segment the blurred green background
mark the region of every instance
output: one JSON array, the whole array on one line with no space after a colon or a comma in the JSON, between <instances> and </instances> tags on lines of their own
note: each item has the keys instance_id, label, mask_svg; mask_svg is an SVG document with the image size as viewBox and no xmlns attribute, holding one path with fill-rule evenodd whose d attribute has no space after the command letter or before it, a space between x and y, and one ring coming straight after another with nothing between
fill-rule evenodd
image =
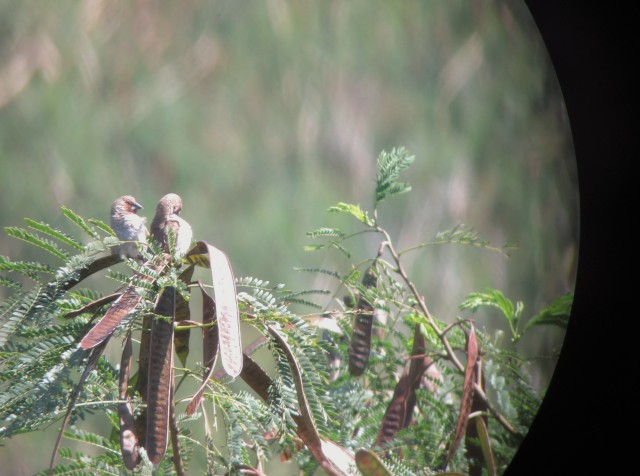
<instances>
[{"instance_id":1,"label":"blurred green background","mask_svg":"<svg viewBox=\"0 0 640 476\"><path fill-rule=\"evenodd\" d=\"M573 290L578 242L578 186L570 129L558 82L536 27L523 1L412 1L358 0L346 1L240 0L171 2L94 0L49 2L0 0L0 226L20 226L26 216L76 233L60 213L60 205L107 222L110 205L119 194L133 194L145 207L142 213L151 219L157 200L169 191L184 197L183 217L193 225L195 238L208 241L228 253L237 276L254 276L299 289L332 285L292 270L296 266L349 266L338 254L305 253L306 232L321 226L353 226L341 217L327 214L325 209L341 200L372 208L376 158L381 150L404 145L417 159L402 179L413 185L413 191L382 205L381 220L401 248L432 239L436 232L464 222L494 244L515 243L518 248L510 257L453 245L406 254L407 267L436 316L447 321L459 313L457 306L468 293L496 286L512 299L525 301L527 317L559 295ZM46 466L51 445L47 436L36 459L20 440L0 449L0 466L6 474L30 474ZM522 346L527 356L547 356L561 348L562 332L536 330ZM1 234L0 253L17 260L39 259L27 246ZM377 243L363 239L352 244L356 259L374 255ZM534 384L543 391L554 367L541 363L534 371ZM501 323L489 314L478 316L479 325L492 329Z\"/></svg>"}]
</instances>

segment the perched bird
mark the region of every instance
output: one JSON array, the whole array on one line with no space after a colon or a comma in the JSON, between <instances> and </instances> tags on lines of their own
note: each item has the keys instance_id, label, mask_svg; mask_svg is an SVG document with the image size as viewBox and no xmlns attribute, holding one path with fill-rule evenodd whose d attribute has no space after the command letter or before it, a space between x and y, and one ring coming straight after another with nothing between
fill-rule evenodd
<instances>
[{"instance_id":1,"label":"perched bird","mask_svg":"<svg viewBox=\"0 0 640 476\"><path fill-rule=\"evenodd\" d=\"M119 240L123 242L119 245L112 248L112 253L131 258L139 258L141 255L136 242L143 243L147 242L148 231L145 225L146 218L137 215L137 211L143 208L136 200L133 196L125 195L116 199L112 205L110 219L110 226L115 232Z\"/></svg>"},{"instance_id":2,"label":"perched bird","mask_svg":"<svg viewBox=\"0 0 640 476\"><path fill-rule=\"evenodd\" d=\"M189 249L193 237L191 226L185 220L178 216L182 209L182 200L180 196L174 193L169 193L161 198L157 205L156 212L151 225L151 234L154 239L162 248L165 252L169 252L170 236L173 236L176 255L181 256L185 254Z\"/></svg>"},{"instance_id":3,"label":"perched bird","mask_svg":"<svg viewBox=\"0 0 640 476\"><path fill-rule=\"evenodd\" d=\"M166 253L170 252L169 244L174 243L174 253L179 256L184 255L190 248L192 237L192 230L189 224L177 215L182 210L182 200L178 195L171 193L166 195L159 201L151 227L152 238L159 244ZM122 320L133 311L142 299L133 281L111 305L99 322L85 335L79 345L84 349L91 349L102 343L111 336ZM117 231L136 228L129 224L134 218L142 221L135 221L139 228L144 229L144 234L140 231L137 237L140 241L146 242L147 233L144 224L144 219L135 214L136 210L142 208L133 197L125 196L118 199L113 205L111 226L122 241L124 235ZM144 267L159 273L170 263L163 255L159 261L151 260L144 263ZM147 332L142 335L140 355L146 355L142 348L151 345L148 340L151 333ZM135 274L137 280L151 282L152 278L143 274ZM150 329L150 322L142 325L146 329Z\"/></svg>"}]
</instances>

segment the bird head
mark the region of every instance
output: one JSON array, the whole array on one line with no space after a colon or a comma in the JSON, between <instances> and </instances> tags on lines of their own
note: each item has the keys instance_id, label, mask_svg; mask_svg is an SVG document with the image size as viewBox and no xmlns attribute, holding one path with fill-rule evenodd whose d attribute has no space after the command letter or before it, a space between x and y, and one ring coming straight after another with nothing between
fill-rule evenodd
<instances>
[{"instance_id":1,"label":"bird head","mask_svg":"<svg viewBox=\"0 0 640 476\"><path fill-rule=\"evenodd\" d=\"M111 210L111 216L122 215L128 213L133 213L135 214L138 210L143 209L142 205L138 203L134 197L130 195L125 195L116 199L113 204Z\"/></svg>"},{"instance_id":2,"label":"bird head","mask_svg":"<svg viewBox=\"0 0 640 476\"><path fill-rule=\"evenodd\" d=\"M157 207L156 214L161 214L167 216L173 214L179 214L182 209L182 200L180 196L174 193L169 193L162 197L158 203Z\"/></svg>"}]
</instances>

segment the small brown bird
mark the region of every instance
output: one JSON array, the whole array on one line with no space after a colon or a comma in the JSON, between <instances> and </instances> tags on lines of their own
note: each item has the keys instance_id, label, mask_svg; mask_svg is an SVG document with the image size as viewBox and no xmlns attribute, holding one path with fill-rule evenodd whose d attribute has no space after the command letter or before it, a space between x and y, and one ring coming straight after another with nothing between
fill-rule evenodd
<instances>
[{"instance_id":1,"label":"small brown bird","mask_svg":"<svg viewBox=\"0 0 640 476\"><path fill-rule=\"evenodd\" d=\"M151 235L161 246L165 252L169 252L169 237L173 234L175 241L175 252L177 256L182 256L190 249L193 234L191 227L185 220L178 216L182 209L182 200L180 196L174 193L169 193L161 198L157 205L156 212L151 225Z\"/></svg>"},{"instance_id":2,"label":"small brown bird","mask_svg":"<svg viewBox=\"0 0 640 476\"><path fill-rule=\"evenodd\" d=\"M137 211L143 208L136 200L133 196L125 195L116 199L112 205L110 219L110 226L115 232L119 240L123 242L119 245L112 248L112 254L115 254L131 258L139 258L141 255L136 242L143 243L147 242L148 231L145 225L146 218L137 215Z\"/></svg>"}]
</instances>

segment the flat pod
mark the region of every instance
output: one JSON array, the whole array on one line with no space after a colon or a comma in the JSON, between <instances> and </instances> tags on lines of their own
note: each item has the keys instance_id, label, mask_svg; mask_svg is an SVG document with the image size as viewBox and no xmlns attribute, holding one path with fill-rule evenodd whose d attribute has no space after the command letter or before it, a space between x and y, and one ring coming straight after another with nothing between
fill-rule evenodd
<instances>
[{"instance_id":1,"label":"flat pod","mask_svg":"<svg viewBox=\"0 0 640 476\"><path fill-rule=\"evenodd\" d=\"M228 258L222 251L203 241L199 241L186 255L187 260L199 265L210 267L216 307L216 316L219 332L219 342L222 365L226 373L233 378L237 377L242 372L243 357L240 330L239 313L233 272Z\"/></svg>"},{"instance_id":2,"label":"flat pod","mask_svg":"<svg viewBox=\"0 0 640 476\"><path fill-rule=\"evenodd\" d=\"M134 470L140 460L140 456L138 450L138 441L135 432L133 409L128 397L128 384L132 359L132 343L131 334L129 333L126 338L121 360L119 376L119 401L118 408L120 428L120 439L121 451L125 465L130 470Z\"/></svg>"},{"instance_id":3,"label":"flat pod","mask_svg":"<svg viewBox=\"0 0 640 476\"><path fill-rule=\"evenodd\" d=\"M168 443L169 426L173 387L173 355L174 317L176 301L176 290L172 287L165 287L159 297L155 309L156 315L152 320L149 348L147 395L146 449L149 460L157 466L165 455Z\"/></svg>"},{"instance_id":4,"label":"flat pod","mask_svg":"<svg viewBox=\"0 0 640 476\"><path fill-rule=\"evenodd\" d=\"M349 361L348 359L349 373L353 376L358 376L362 375L367 366L371 350L374 307L362 296L360 296L357 303L357 307L349 349ZM377 280L373 270L375 266L375 261L367 270L363 277L362 283L365 288L372 288L376 286Z\"/></svg>"},{"instance_id":5,"label":"flat pod","mask_svg":"<svg viewBox=\"0 0 640 476\"><path fill-rule=\"evenodd\" d=\"M216 306L216 314L219 330L220 353L223 367L230 376L236 378L242 370L242 350L240 336L239 315L233 274L227 255L208 244L208 249L211 260L211 268Z\"/></svg>"},{"instance_id":6,"label":"flat pod","mask_svg":"<svg viewBox=\"0 0 640 476\"><path fill-rule=\"evenodd\" d=\"M200 404L205 389L213 373L214 368L219 346L218 327L215 318L215 310L216 308L214 300L207 294L202 284L198 282L201 291L203 303L203 324L216 324L210 327L203 328L203 363L205 368L204 372L203 381L200 387L189 403L186 411L187 415L192 415Z\"/></svg>"}]
</instances>

